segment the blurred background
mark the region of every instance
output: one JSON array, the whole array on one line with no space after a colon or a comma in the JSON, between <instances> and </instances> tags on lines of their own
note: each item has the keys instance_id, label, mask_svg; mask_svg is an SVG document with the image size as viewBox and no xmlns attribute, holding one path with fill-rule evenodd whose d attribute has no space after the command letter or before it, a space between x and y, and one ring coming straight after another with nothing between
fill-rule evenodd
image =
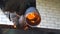
<instances>
[{"instance_id":1,"label":"blurred background","mask_svg":"<svg viewBox=\"0 0 60 34\"><path fill-rule=\"evenodd\" d=\"M42 20L41 21L40 25L38 27L46 28L55 29L60 29L60 0L36 0L36 5L38 10L39 10L41 17Z\"/></svg>"},{"instance_id":2,"label":"blurred background","mask_svg":"<svg viewBox=\"0 0 60 34\"><path fill-rule=\"evenodd\" d=\"M58 30L51 32L53 31L48 31L44 29L36 29L38 28L31 30L26 30L28 31L21 30L9 29L0 29L0 33L3 34L60 34L60 31L56 31L59 30L60 30L60 0L35 0L37 1L34 0L36 4L36 8L37 8L41 16L41 20L42 18L41 23L36 27L41 28L47 28L52 29L56 29ZM1 5L0 7L2 7Z\"/></svg>"}]
</instances>

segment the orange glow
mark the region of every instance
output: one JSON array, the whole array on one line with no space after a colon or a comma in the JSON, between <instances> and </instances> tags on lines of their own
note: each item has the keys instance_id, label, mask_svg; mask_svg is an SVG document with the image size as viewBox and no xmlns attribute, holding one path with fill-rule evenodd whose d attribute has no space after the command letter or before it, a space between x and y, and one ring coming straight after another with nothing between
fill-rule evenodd
<instances>
[{"instance_id":1,"label":"orange glow","mask_svg":"<svg viewBox=\"0 0 60 34\"><path fill-rule=\"evenodd\" d=\"M30 13L26 16L26 20L28 24L34 26L34 25L38 25L40 23L41 19L40 15L34 12L31 13Z\"/></svg>"},{"instance_id":2,"label":"orange glow","mask_svg":"<svg viewBox=\"0 0 60 34\"><path fill-rule=\"evenodd\" d=\"M34 24L36 22L34 21L30 21Z\"/></svg>"},{"instance_id":3,"label":"orange glow","mask_svg":"<svg viewBox=\"0 0 60 34\"><path fill-rule=\"evenodd\" d=\"M16 28L16 24L14 23L13 27L14 25L14 28Z\"/></svg>"},{"instance_id":4,"label":"orange glow","mask_svg":"<svg viewBox=\"0 0 60 34\"><path fill-rule=\"evenodd\" d=\"M24 29L25 30L29 29L28 28L27 25Z\"/></svg>"},{"instance_id":5,"label":"orange glow","mask_svg":"<svg viewBox=\"0 0 60 34\"><path fill-rule=\"evenodd\" d=\"M16 25L14 25L14 28L16 28Z\"/></svg>"},{"instance_id":6,"label":"orange glow","mask_svg":"<svg viewBox=\"0 0 60 34\"><path fill-rule=\"evenodd\" d=\"M28 14L27 18L30 19L34 19L35 17L34 13L29 13L31 14Z\"/></svg>"}]
</instances>

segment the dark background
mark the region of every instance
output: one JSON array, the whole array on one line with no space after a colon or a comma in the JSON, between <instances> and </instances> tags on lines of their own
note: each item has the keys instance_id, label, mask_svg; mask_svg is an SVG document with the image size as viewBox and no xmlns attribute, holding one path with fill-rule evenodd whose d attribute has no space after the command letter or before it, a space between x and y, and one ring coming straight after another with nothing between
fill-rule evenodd
<instances>
[{"instance_id":1,"label":"dark background","mask_svg":"<svg viewBox=\"0 0 60 34\"><path fill-rule=\"evenodd\" d=\"M2 31L3 33L4 34L60 34L60 30L54 30L41 28L33 28L35 29L24 30L20 30L16 29L18 30L12 29L1 29L6 31Z\"/></svg>"}]
</instances>

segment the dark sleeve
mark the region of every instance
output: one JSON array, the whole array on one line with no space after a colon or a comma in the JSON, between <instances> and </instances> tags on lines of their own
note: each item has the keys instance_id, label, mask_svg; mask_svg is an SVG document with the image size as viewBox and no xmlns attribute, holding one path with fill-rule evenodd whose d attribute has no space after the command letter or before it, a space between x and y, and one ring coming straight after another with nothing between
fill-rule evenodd
<instances>
[{"instance_id":1,"label":"dark sleeve","mask_svg":"<svg viewBox=\"0 0 60 34\"><path fill-rule=\"evenodd\" d=\"M5 4L4 10L9 11L13 10L14 12L16 10L19 5L19 0L8 0Z\"/></svg>"}]
</instances>

